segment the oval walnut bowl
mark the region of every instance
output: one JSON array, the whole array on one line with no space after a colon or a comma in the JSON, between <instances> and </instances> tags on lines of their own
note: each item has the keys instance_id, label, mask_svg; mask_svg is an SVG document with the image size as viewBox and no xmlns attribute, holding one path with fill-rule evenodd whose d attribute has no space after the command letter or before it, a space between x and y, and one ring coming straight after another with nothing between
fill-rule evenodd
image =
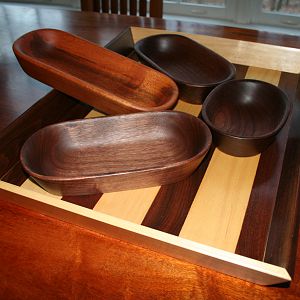
<instances>
[{"instance_id":1,"label":"oval walnut bowl","mask_svg":"<svg viewBox=\"0 0 300 300\"><path fill-rule=\"evenodd\" d=\"M178 89L175 83L165 75L161 73L93 43L63 31L51 29L41 29L27 33L14 42L13 50L23 70L32 77L60 91L84 102L107 114L119 114L142 111L160 111L173 107L178 97Z\"/></svg>"},{"instance_id":2,"label":"oval walnut bowl","mask_svg":"<svg viewBox=\"0 0 300 300\"><path fill-rule=\"evenodd\" d=\"M236 71L234 65L218 54L200 44L184 36L172 34L162 34L147 37L137 42L134 47L136 52L143 62L167 75L175 81L179 88L179 96L182 100L193 103L202 103L205 98L212 89L216 86L235 77Z\"/></svg>"},{"instance_id":3,"label":"oval walnut bowl","mask_svg":"<svg viewBox=\"0 0 300 300\"><path fill-rule=\"evenodd\" d=\"M211 135L210 131L204 122L197 118L181 112L165 111L163 112L149 112L123 115L66 122L48 126L38 131L26 141L21 150L21 163L29 175L45 189L51 193L61 195L84 195L140 188L166 184L179 181L190 175L197 168L211 146Z\"/></svg>"},{"instance_id":4,"label":"oval walnut bowl","mask_svg":"<svg viewBox=\"0 0 300 300\"><path fill-rule=\"evenodd\" d=\"M212 132L214 144L224 152L231 155L238 156L250 156L255 155L265 150L274 140L277 134L284 125L291 111L291 103L285 93L277 87L266 82L247 79L229 81L217 87L208 95L202 108L202 118L210 128Z\"/></svg>"}]
</instances>

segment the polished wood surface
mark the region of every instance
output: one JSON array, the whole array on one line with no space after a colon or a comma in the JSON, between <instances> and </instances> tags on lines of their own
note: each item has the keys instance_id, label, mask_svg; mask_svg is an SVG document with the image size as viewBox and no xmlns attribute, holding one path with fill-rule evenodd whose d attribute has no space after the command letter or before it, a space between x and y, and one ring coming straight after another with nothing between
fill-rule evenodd
<instances>
[{"instance_id":1,"label":"polished wood surface","mask_svg":"<svg viewBox=\"0 0 300 300\"><path fill-rule=\"evenodd\" d=\"M65 196L90 195L169 184L182 180L192 174L201 162L210 148L212 139L210 131L203 121L193 116L178 112L164 111L162 112L149 112L65 122L48 126L38 131L25 142L21 150L21 162L25 170L44 188L51 193Z\"/></svg>"},{"instance_id":2,"label":"polished wood surface","mask_svg":"<svg viewBox=\"0 0 300 300\"><path fill-rule=\"evenodd\" d=\"M169 109L177 103L178 89L175 83L165 75L119 54L61 30L41 29L27 33L14 42L13 49L16 56L24 71L32 77L64 93L80 100L107 114L118 114L142 111L156 111Z\"/></svg>"},{"instance_id":3,"label":"polished wood surface","mask_svg":"<svg viewBox=\"0 0 300 300\"><path fill-rule=\"evenodd\" d=\"M1 249L3 249L1 259L1 281L4 285L2 291L3 298L7 298L27 295L31 298L80 295L111 299L128 297L146 299L156 297L173 299L180 298L216 299L225 298L246 299L295 298L299 297L299 273L300 267L299 252L296 261L295 275L290 287L262 287L172 258L71 225L10 204L3 199L1 203ZM183 31L244 40L289 46L300 48L300 37L286 36L254 31L161 20L88 13L84 13L5 6L1 6L1 19L3 48L0 70L3 79L0 83L2 91L1 100L1 135L20 131L11 124L39 99L47 93L49 89L29 78L21 71L11 51L12 42L25 32L42 27L58 27L104 45L129 25L154 27L176 31ZM293 165L299 156L299 148L290 139L286 147L285 166L278 197L286 196L286 183L291 181L298 182L299 176ZM275 207L278 222L272 222L271 228L275 228L274 234L280 230L279 240L293 227L286 228L281 225L286 211L298 209L291 203L286 207ZM258 223L266 224L258 234L264 234L269 228L265 218L268 211L267 197L263 212L259 211ZM288 192L294 200L298 195L297 184ZM280 82L286 86L294 82L294 77L287 76L288 80ZM256 192L260 194L263 200L267 192L259 191L259 181ZM266 156L263 164L272 164L272 160ZM70 285L61 285L68 277ZM41 118L37 113L35 122L40 122ZM294 130L293 135L298 137L298 131ZM252 209L259 209L253 202ZM273 157L277 157L277 153L270 153ZM284 244L283 253L288 246ZM267 244L270 249L275 246ZM74 270L66 273L65 270Z\"/></svg>"},{"instance_id":4,"label":"polished wood surface","mask_svg":"<svg viewBox=\"0 0 300 300\"><path fill-rule=\"evenodd\" d=\"M134 48L139 57L147 64L172 78L177 84L179 88L179 99L193 103L202 103L205 98L213 88L217 85L234 78L235 74L235 69L233 65L221 56L191 39L181 35L167 34L161 34L147 37L138 41L135 45Z\"/></svg>"},{"instance_id":5,"label":"polished wood surface","mask_svg":"<svg viewBox=\"0 0 300 300\"><path fill-rule=\"evenodd\" d=\"M126 14L132 15L156 17L157 18L162 18L163 14L163 0L152 0L148 1L144 0L130 0L128 4L128 0L95 0L81 0L81 7L82 11L93 11L97 12L117 14L119 13L123 15L128 15Z\"/></svg>"},{"instance_id":6,"label":"polished wood surface","mask_svg":"<svg viewBox=\"0 0 300 300\"><path fill-rule=\"evenodd\" d=\"M250 260L243 256L235 256L230 259L234 264L228 262L228 256L230 252L234 252L243 221L243 217L251 189L256 190L256 185L252 186L253 179L267 177L270 184L257 182L271 197L267 200L271 203L276 203L276 184L282 168L280 155L276 158L277 163L260 168L259 174L255 175L258 161L264 161L265 156L248 159L240 159L225 155L215 150L210 160L208 170L204 167L205 176L197 178L193 185L196 189L200 185L192 207L188 210L184 210L189 214L178 214L172 207L163 213L163 219L175 224L189 220L187 228L184 232L188 239L178 244L176 237L164 236L160 238L164 241L172 244L175 240L181 250L187 247L186 242L191 239L201 243L196 245L203 249L204 258L200 261L196 259L196 263L263 284L268 284L291 280L285 269L255 261ZM121 220L128 220L135 223L142 219L142 215L147 213L147 209L151 204L159 189L155 188L150 190L131 190L126 192L98 194L92 197L93 201L100 199L100 205L96 204L97 211L119 218L111 220L116 228L128 228ZM73 223L80 219L80 213L79 206L74 212L78 217L74 219L69 206L65 206L63 202L59 201L55 204L66 210L64 214L53 214L55 198L28 180L20 187L0 182L0 191L19 204L34 209L40 206L39 211L48 214L52 211L50 215ZM292 74L285 75L273 70L241 66L236 66L238 76L257 78L277 84L282 77L285 83L289 80L289 85L283 88L287 89L288 94L293 98L299 76ZM253 222L253 216L257 218L257 213L251 215L245 231L241 236L248 239L250 243L240 254L249 252L248 256L252 257L253 250L262 248L263 250L268 240L268 233L264 236L248 234L254 226L257 233L264 226L260 223ZM289 235L283 237L284 244L292 246L287 248L277 259L277 265L287 267L294 260L293 251L296 245L290 238L297 231L297 213L287 210L287 216L292 220L289 224L290 231ZM170 204L179 196L173 192L181 193L181 201L190 203L189 189L183 189L186 185L181 182L174 185L168 185ZM199 114L199 105L179 101L175 109L188 112L193 115ZM128 36L128 29L116 38L108 45L117 51L125 48L120 46L119 37L123 42L124 36ZM120 237L115 231L103 232L103 221L100 217L100 225L96 227L99 232L115 236L122 239L128 240L129 236ZM194 263L193 257L200 259L199 248L193 256L187 250L185 254L179 257ZM87 198L78 196L70 201L90 208L91 202L86 206L83 201ZM268 208L267 213L263 215L266 225L273 217L272 208ZM198 227L207 228L208 221L213 229L208 236L206 230L193 230ZM274 153L279 153L283 158L284 148L278 148L276 144L272 148ZM156 230L150 238L155 242L162 233ZM89 218L79 224L85 227L90 223L92 211L89 211ZM146 227L137 226L136 231L148 235ZM136 237L133 231L130 242L137 243L142 236ZM148 246L162 252L162 247L151 242ZM217 257L220 259L217 264L212 262L208 266L206 262ZM178 256L177 251L173 252L174 248L169 248L168 254ZM285 146L285 135L280 137L280 145ZM101 116L101 114L91 111L87 116ZM297 205L298 199L294 197L288 201ZM205 244L211 245L209 259ZM151 215L151 217L160 218L162 212L160 210L157 215ZM20 197L20 193L27 196L25 203ZM46 206L42 199L51 203L50 209ZM227 250L225 257L217 248ZM15 193L13 199L11 194L7 194L7 189ZM198 214L204 212L204 216L199 219ZM264 261L264 255L256 259ZM283 198L281 200L287 205L287 200ZM105 199L105 205L101 205L102 199ZM261 273L257 273L258 263ZM283 223L282 227L287 228L287 224ZM269 262L272 263L273 251ZM146 239L140 245L145 246ZM241 264L247 267L247 271L243 268ZM206 205L195 205L200 202ZM213 192L211 197L207 191ZM185 183L191 182L190 177ZM218 193L214 192L217 185ZM204 201L209 197L211 201ZM181 218L174 219L174 215ZM159 190L166 188L163 185ZM255 196L252 202L257 201ZM289 184L285 187L289 190ZM212 209L212 204L216 204ZM217 217L222 214L222 218Z\"/></svg>"}]
</instances>

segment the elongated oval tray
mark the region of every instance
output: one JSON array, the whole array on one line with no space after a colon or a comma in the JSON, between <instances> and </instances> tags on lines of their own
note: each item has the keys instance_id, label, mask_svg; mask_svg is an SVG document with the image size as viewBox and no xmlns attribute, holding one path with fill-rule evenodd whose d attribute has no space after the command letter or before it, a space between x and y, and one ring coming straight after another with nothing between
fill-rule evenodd
<instances>
[{"instance_id":1,"label":"elongated oval tray","mask_svg":"<svg viewBox=\"0 0 300 300\"><path fill-rule=\"evenodd\" d=\"M170 34L161 34L147 37L137 42L134 47L135 50L141 59L151 66L169 76L178 84L180 93L180 99L194 103L201 103L212 89L219 84L235 77L235 67L227 60L213 51L189 38L180 35Z\"/></svg>"},{"instance_id":2,"label":"elongated oval tray","mask_svg":"<svg viewBox=\"0 0 300 300\"><path fill-rule=\"evenodd\" d=\"M81 195L92 194L168 184L179 181L190 175L195 170L210 148L212 138L209 129L200 119L184 113L167 111L163 112L148 112L110 117L94 118L87 120L70 121L48 126L38 131L26 141L21 151L21 161L24 168L39 184L52 193L60 195Z\"/></svg>"},{"instance_id":3,"label":"elongated oval tray","mask_svg":"<svg viewBox=\"0 0 300 300\"><path fill-rule=\"evenodd\" d=\"M158 111L168 109L176 103L178 96L178 89L175 83L168 77L152 69L95 44L63 31L51 29L40 29L28 33L19 38L13 45L14 53L25 72L34 78L86 103L107 114L117 114L141 111Z\"/></svg>"}]
</instances>

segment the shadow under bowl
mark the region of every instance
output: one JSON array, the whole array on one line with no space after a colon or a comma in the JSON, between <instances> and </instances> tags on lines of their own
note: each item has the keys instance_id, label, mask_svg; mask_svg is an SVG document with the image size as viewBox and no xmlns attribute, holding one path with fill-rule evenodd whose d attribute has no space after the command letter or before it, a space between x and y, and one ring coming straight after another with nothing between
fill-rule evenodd
<instances>
[{"instance_id":1,"label":"shadow under bowl","mask_svg":"<svg viewBox=\"0 0 300 300\"><path fill-rule=\"evenodd\" d=\"M210 131L204 122L198 118L184 113L168 111L162 112L149 112L90 119L65 122L48 126L38 131L29 138L22 147L20 156L22 165L27 173L43 188L51 193L61 195L85 195L148 187L167 184L179 181L190 175L198 166L210 148L212 140Z\"/></svg>"},{"instance_id":2,"label":"shadow under bowl","mask_svg":"<svg viewBox=\"0 0 300 300\"><path fill-rule=\"evenodd\" d=\"M134 48L141 61L172 78L177 84L179 88L179 98L187 102L194 103L202 103L211 90L218 85L235 77L236 70L234 65L218 54L189 38L180 35L172 34L161 34L147 37L139 41L135 44Z\"/></svg>"},{"instance_id":3,"label":"shadow under bowl","mask_svg":"<svg viewBox=\"0 0 300 300\"><path fill-rule=\"evenodd\" d=\"M251 156L263 152L274 140L277 134L284 125L291 111L291 103L286 95L282 90L275 86L266 82L247 79L229 81L217 87L209 94L204 103L202 109L202 118L212 131L214 144L222 151L233 156Z\"/></svg>"}]
</instances>

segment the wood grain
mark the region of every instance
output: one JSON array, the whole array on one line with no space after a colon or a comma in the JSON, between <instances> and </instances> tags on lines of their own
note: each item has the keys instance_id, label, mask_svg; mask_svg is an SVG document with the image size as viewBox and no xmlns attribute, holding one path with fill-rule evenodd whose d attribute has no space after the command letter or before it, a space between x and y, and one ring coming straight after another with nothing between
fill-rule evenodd
<instances>
[{"instance_id":1,"label":"wood grain","mask_svg":"<svg viewBox=\"0 0 300 300\"><path fill-rule=\"evenodd\" d=\"M20 159L25 170L40 185L48 191L56 195L75 196L142 188L177 182L189 176L198 166L208 151L211 145L211 134L206 125L198 118L179 112L163 111L165 112L150 112L100 118L93 118L61 123L43 128L30 137L24 144L21 150Z\"/></svg>"},{"instance_id":2,"label":"wood grain","mask_svg":"<svg viewBox=\"0 0 300 300\"><path fill-rule=\"evenodd\" d=\"M213 146L209 153L199 167L194 173L193 175L181 182L175 184L163 186L160 189L150 208L144 218L142 225L173 234L178 235L189 211L195 196L198 190L208 166L209 162L214 151L214 147ZM202 105L189 103L179 100L178 104L176 105L175 110L179 110L196 116L200 115ZM248 67L239 65L236 65L236 78L240 79L245 77Z\"/></svg>"},{"instance_id":3,"label":"wood grain","mask_svg":"<svg viewBox=\"0 0 300 300\"><path fill-rule=\"evenodd\" d=\"M224 250L234 252L239 237L245 214L257 166L259 160L259 156L240 158L227 155L216 149L213 155L188 215L182 228L179 236Z\"/></svg>"},{"instance_id":4,"label":"wood grain","mask_svg":"<svg viewBox=\"0 0 300 300\"><path fill-rule=\"evenodd\" d=\"M200 184L205 173L213 152L215 148L212 148L207 155L201 164L193 174L184 180L174 184L166 185L161 187L152 204L148 210L141 224L145 226L175 235L179 235L187 215L194 200Z\"/></svg>"},{"instance_id":5,"label":"wood grain","mask_svg":"<svg viewBox=\"0 0 300 300\"><path fill-rule=\"evenodd\" d=\"M24 73L20 69L19 65L15 58L11 48L13 41L25 33L40 28L57 28L80 36L98 44L103 46L129 26L154 27L175 32L184 32L192 34L198 34L229 38L229 39L249 41L257 43L272 44L288 47L300 48L300 37L293 34L289 35L231 27L227 27L207 24L193 23L160 19L142 18L132 16L130 17L111 14L104 14L66 10L41 8L27 5L23 6L7 5L1 4L0 11L0 26L3 30L1 32L2 50L0 54L0 66L1 78L0 87L2 92L0 102L0 111L2 112L0 120L0 130L2 131L25 112L29 108L51 90L48 87L30 78ZM31 18L27 18L28 15L35 16ZM286 62L295 61L291 59Z\"/></svg>"},{"instance_id":6,"label":"wood grain","mask_svg":"<svg viewBox=\"0 0 300 300\"><path fill-rule=\"evenodd\" d=\"M20 207L1 199L0 203L1 219L0 243L2 253L0 257L1 269L0 276L1 288L0 295L2 299L17 298L68 298L73 297L109 299L132 298L145 300L154 298L167 299L220 299L224 298L239 299L295 299L300 296L299 292L300 272L296 273L295 277L289 288L271 287L265 287L254 284L198 266L106 236L85 229ZM298 259L297 264L298 271L300 266ZM23 254L16 257L16 253Z\"/></svg>"},{"instance_id":7,"label":"wood grain","mask_svg":"<svg viewBox=\"0 0 300 300\"><path fill-rule=\"evenodd\" d=\"M196 35L180 32L180 35L187 36L214 51L225 58L232 63L269 69L293 73L300 73L300 49L294 49L278 46L269 45L243 41L238 41L231 39L219 38L198 34ZM146 29L135 27L133 27L132 30L135 42L150 35L162 34L165 31L154 29ZM179 34L173 31L172 34ZM286 58L288 56L288 61Z\"/></svg>"},{"instance_id":8,"label":"wood grain","mask_svg":"<svg viewBox=\"0 0 300 300\"><path fill-rule=\"evenodd\" d=\"M120 192L106 193L104 194L94 208L94 210L125 220L139 224L141 223L148 210L152 203L160 188L159 185L155 187Z\"/></svg>"},{"instance_id":9,"label":"wood grain","mask_svg":"<svg viewBox=\"0 0 300 300\"><path fill-rule=\"evenodd\" d=\"M286 122L292 107L292 103L284 92L276 86L265 81L253 79L243 79L239 80L232 80L224 83L215 88L206 98L201 111L202 118L209 127L212 133L214 144L222 151L230 155L244 157L258 154L262 152L275 140L276 136Z\"/></svg>"},{"instance_id":10,"label":"wood grain","mask_svg":"<svg viewBox=\"0 0 300 300\"><path fill-rule=\"evenodd\" d=\"M80 118L87 114L92 108L74 99L56 91L52 91L43 98L24 114L15 122L4 131L1 132L0 137L2 142L0 144L0 151L2 159L0 161L0 177L4 180L9 180L13 177L17 178L19 173L20 168L17 166L19 162L19 152L21 147L27 138L34 132L44 126L60 121L69 120L73 118ZM22 175L16 183L20 184L27 178Z\"/></svg>"},{"instance_id":11,"label":"wood grain","mask_svg":"<svg viewBox=\"0 0 300 300\"><path fill-rule=\"evenodd\" d=\"M87 297L99 295L108 298L123 296L147 299L159 295L166 298L170 294L170 299L179 298L219 299L223 297L241 299L265 299L286 298L295 299L299 297L299 252L297 257L295 277L289 288L262 287L203 268L171 259L172 263L168 264L170 257L155 253L155 257L151 257L151 251L144 249L140 253L135 246L97 234L85 235L85 229L46 217L32 211L22 209L15 205L9 204L11 211L5 205L1 211L2 234L7 233L9 237L1 238L1 250L3 254L1 263L4 280L0 280L4 297L32 295L42 298L46 296L55 297L59 293L70 296L71 291L65 281L68 277L72 283L72 291L76 290L76 295L81 292ZM215 36L220 36L232 39L273 44L299 48L300 40L297 36L255 31L251 30L173 21L142 19L131 17L129 21L127 17L53 10L6 6L1 6L0 17L4 45L1 62L2 80L0 84L2 91L0 129L4 128L45 93L45 90L37 90L40 86L27 78L19 69L11 54L10 42L7 36L12 36L12 40L27 31L40 27L57 27L82 36L104 45L113 36L129 25L135 24L139 26L155 26L159 28ZM291 198L298 200L297 183L297 168L292 149L296 149L297 139L290 138L289 143L289 150L284 163L290 171L283 171L284 178L280 190L284 191L281 197L286 199L288 191ZM53 267L64 261L68 257L81 251L89 255L85 256L85 274L77 282L75 273L66 272L68 267L61 268L61 280L57 281ZM85 237L85 248L81 242L79 248L69 246L68 241L60 238L74 231ZM103 259L103 269L94 270L95 262ZM35 241L25 248L23 241L27 236ZM76 261L73 255L65 266L73 267ZM122 255L124 264L118 264L119 268L114 267ZM39 274L31 282L27 274ZM54 234L47 234L48 243L45 243L45 231ZM38 18L24 18L33 13ZM30 258L36 259L37 263L29 264ZM124 275L121 286L118 279ZM153 278L157 279L157 285L153 283ZM53 251L49 251L49 245L52 245ZM128 270L128 264L135 267ZM17 81L19 89L14 88ZM97 279L101 276L101 285ZM97 251L90 251L93 246ZM175 273L165 273L171 270ZM131 281L125 281L129 276ZM51 18L44 17L51 14ZM10 221L11 225L5 227ZM16 218L11 217L11 212ZM67 251L62 253L62 248ZM138 265L133 263L139 261ZM97 25L101 23L101 28Z\"/></svg>"},{"instance_id":12,"label":"wood grain","mask_svg":"<svg viewBox=\"0 0 300 300\"><path fill-rule=\"evenodd\" d=\"M299 202L295 201L299 198L299 187L298 183L294 188L289 187L290 182L294 181L298 182L300 173L299 172L299 168L294 169L292 166L298 165L299 153L299 144L294 144L295 139L299 138L298 124L299 112L300 91L299 80L295 96L291 91L296 84L296 79L289 74L284 74L280 83L281 87L289 92L289 97L295 97L294 110L291 119L291 126L285 152L282 171L277 194L277 199L270 227L270 231L265 253L264 261L281 265L287 268L292 275L295 270L295 262L297 242L298 237L296 233L299 226ZM281 244L281 247L276 246Z\"/></svg>"},{"instance_id":13,"label":"wood grain","mask_svg":"<svg viewBox=\"0 0 300 300\"><path fill-rule=\"evenodd\" d=\"M102 194L101 193L97 193L99 194L80 196L81 197L73 196L63 196L61 200L76 204L80 206L92 209L96 206L99 200L102 196Z\"/></svg>"},{"instance_id":14,"label":"wood grain","mask_svg":"<svg viewBox=\"0 0 300 300\"><path fill-rule=\"evenodd\" d=\"M135 43L134 48L142 62L165 74L174 80L177 84L179 88L179 99L193 103L202 103L208 94L218 85L229 80L234 78L236 70L230 62L210 49L187 37L177 34L162 34L149 36L140 40Z\"/></svg>"},{"instance_id":15,"label":"wood grain","mask_svg":"<svg viewBox=\"0 0 300 300\"><path fill-rule=\"evenodd\" d=\"M167 109L175 105L178 97L178 89L175 83L165 75L107 49L76 36L60 30L50 29L41 29L27 33L14 42L13 50L22 68L27 74L36 79L84 102L108 114L117 114L141 111L157 111Z\"/></svg>"},{"instance_id":16,"label":"wood grain","mask_svg":"<svg viewBox=\"0 0 300 300\"><path fill-rule=\"evenodd\" d=\"M292 280L287 272L284 268L271 265L214 248L193 242L126 221L101 213L84 208L44 195L31 191L0 181L0 197L6 197L7 200L27 208L33 209L49 216L53 216L67 222L74 222L78 225L109 236L127 241L131 243L155 250L181 259L220 271L233 276L237 276L256 283L268 285Z\"/></svg>"},{"instance_id":17,"label":"wood grain","mask_svg":"<svg viewBox=\"0 0 300 300\"><path fill-rule=\"evenodd\" d=\"M243 226L237 247L236 253L257 259L263 260L265 253L266 241L270 228L277 193L277 189L280 178L288 134L290 126L290 120L289 120L278 136L274 143L262 154L259 162L257 174L255 178L254 183L249 202ZM282 73L280 80L276 79L276 82L272 81L273 83L277 83L283 90L291 91L296 89L298 80L298 76L293 76ZM289 95L292 101L294 96L290 91ZM288 86L284 83L288 81L289 90L285 88ZM274 77L270 75L270 80L274 80ZM253 222L254 217L258 222ZM294 88L290 88L292 84Z\"/></svg>"}]
</instances>

